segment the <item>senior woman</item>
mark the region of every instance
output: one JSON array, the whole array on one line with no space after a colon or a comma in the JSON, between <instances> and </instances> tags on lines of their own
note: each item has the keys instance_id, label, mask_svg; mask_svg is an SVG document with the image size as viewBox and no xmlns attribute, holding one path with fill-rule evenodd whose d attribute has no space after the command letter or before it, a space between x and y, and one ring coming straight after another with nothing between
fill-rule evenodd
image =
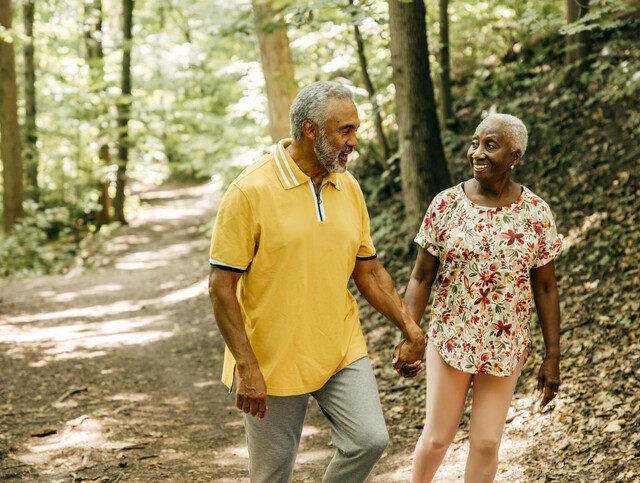
<instances>
[{"instance_id":1,"label":"senior woman","mask_svg":"<svg viewBox=\"0 0 640 483\"><path fill-rule=\"evenodd\" d=\"M498 465L498 451L510 402L530 345L528 325L534 299L546 347L546 354L538 375L538 389L543 391L541 406L548 404L555 396L559 386L559 303L554 271L554 259L563 248L550 209L544 201L525 187L511 180L512 169L521 161L527 146L527 129L519 118L504 114L493 114L486 117L477 127L466 155L474 177L438 194L431 203L415 241L421 245L406 293L405 302L414 320L421 320L435 281L426 355L427 383L425 426L416 446L412 471L412 482L427 482L431 481L456 433L470 384L473 390L469 438L470 449L465 471L465 482L492 482ZM410 376L417 368L406 367Z\"/></svg>"}]
</instances>

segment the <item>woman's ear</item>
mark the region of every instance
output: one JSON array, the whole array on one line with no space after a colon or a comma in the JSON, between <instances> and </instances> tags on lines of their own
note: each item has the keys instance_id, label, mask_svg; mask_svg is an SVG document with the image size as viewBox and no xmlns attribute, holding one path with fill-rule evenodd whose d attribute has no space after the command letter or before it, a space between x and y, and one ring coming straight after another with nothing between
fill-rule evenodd
<instances>
[{"instance_id":1,"label":"woman's ear","mask_svg":"<svg viewBox=\"0 0 640 483\"><path fill-rule=\"evenodd\" d=\"M522 151L519 149L514 149L512 153L512 161L511 165L512 167L517 165L520 161L522 157Z\"/></svg>"}]
</instances>

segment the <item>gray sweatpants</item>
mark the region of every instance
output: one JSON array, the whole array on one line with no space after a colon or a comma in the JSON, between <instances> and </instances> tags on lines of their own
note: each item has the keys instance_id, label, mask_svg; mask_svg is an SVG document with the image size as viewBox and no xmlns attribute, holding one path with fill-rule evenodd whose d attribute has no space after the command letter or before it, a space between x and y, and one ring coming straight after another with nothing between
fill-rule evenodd
<instances>
[{"instance_id":1,"label":"gray sweatpants","mask_svg":"<svg viewBox=\"0 0 640 483\"><path fill-rule=\"evenodd\" d=\"M332 442L336 452L327 469L323 479L324 483L360 483L364 481L383 452L388 442L388 436L381 408L377 387L370 361L366 356L351 364L330 378L322 388L310 394L315 398L331 426ZM292 481L294 464L300 440L309 394L282 397L268 396L266 417L262 421L246 414L244 418L245 428L250 460L250 478L252 483L286 483Z\"/></svg>"}]
</instances>

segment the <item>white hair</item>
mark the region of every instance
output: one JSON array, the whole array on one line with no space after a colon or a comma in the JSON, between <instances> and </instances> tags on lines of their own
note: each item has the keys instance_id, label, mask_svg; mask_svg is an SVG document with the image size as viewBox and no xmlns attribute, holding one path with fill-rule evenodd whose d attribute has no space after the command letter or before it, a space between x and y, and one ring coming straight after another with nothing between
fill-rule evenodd
<instances>
[{"instance_id":1,"label":"white hair","mask_svg":"<svg viewBox=\"0 0 640 483\"><path fill-rule=\"evenodd\" d=\"M349 88L335 82L321 81L309 85L300 90L294 100L290 109L290 120L292 137L296 141L300 140L302 136L302 125L305 120L309 120L318 125L322 132L329 117L328 104L329 99L348 99L353 100L353 93Z\"/></svg>"},{"instance_id":2,"label":"white hair","mask_svg":"<svg viewBox=\"0 0 640 483\"><path fill-rule=\"evenodd\" d=\"M522 157L523 157L527 147L528 137L527 129L522 120L512 115L500 113L491 113L482 120L476 129L477 129L492 121L495 121L501 124L504 130L504 134L510 142L513 149L520 151Z\"/></svg>"}]
</instances>

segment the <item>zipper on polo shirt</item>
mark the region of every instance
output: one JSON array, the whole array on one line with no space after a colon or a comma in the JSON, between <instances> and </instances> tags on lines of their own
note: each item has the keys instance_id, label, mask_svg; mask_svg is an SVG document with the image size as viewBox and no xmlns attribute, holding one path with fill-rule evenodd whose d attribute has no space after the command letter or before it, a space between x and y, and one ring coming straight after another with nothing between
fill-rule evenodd
<instances>
[{"instance_id":1,"label":"zipper on polo shirt","mask_svg":"<svg viewBox=\"0 0 640 483\"><path fill-rule=\"evenodd\" d=\"M322 189L329 183L328 181L321 185L320 189L316 192L315 186L310 178L309 181L310 187L314 197L314 204L315 204L318 221L323 222L326 220L326 215L324 209L322 197Z\"/></svg>"}]
</instances>

